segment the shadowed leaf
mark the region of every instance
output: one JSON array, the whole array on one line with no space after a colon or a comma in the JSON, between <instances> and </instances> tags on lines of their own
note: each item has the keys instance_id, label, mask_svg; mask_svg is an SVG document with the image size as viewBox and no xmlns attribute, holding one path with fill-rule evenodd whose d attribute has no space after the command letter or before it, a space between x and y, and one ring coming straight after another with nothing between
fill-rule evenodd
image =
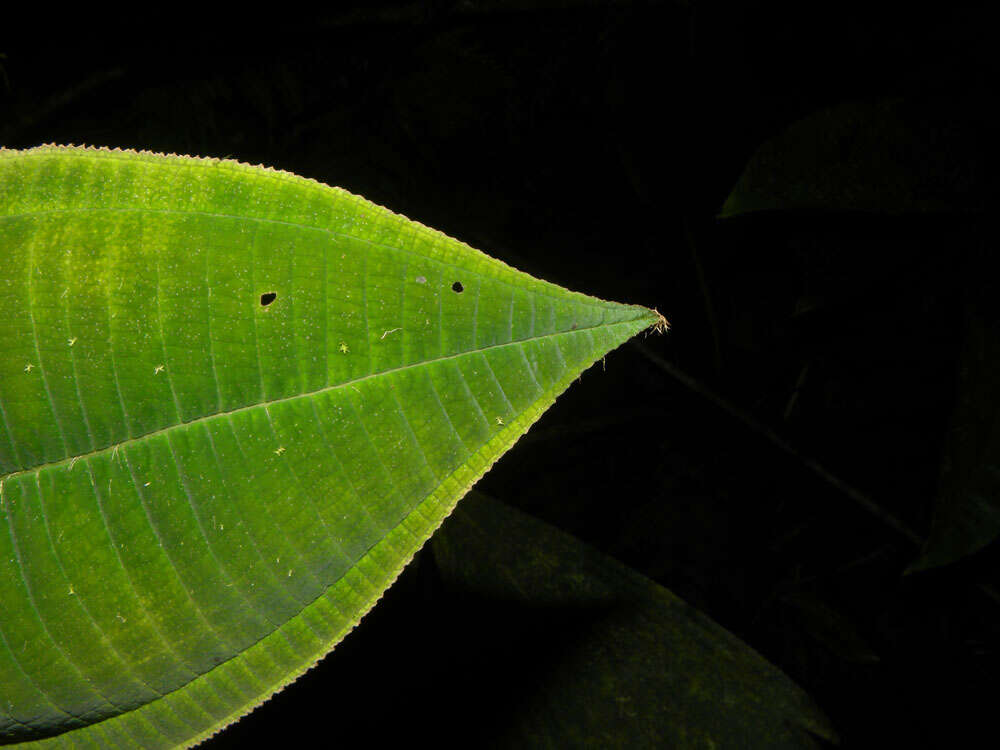
<instances>
[{"instance_id":1,"label":"shadowed leaf","mask_svg":"<svg viewBox=\"0 0 1000 750\"><path fill-rule=\"evenodd\" d=\"M930 533L920 556L908 569L913 572L950 563L975 552L995 540L1000 532L1000 384L996 378L1000 367L1000 318L996 317L995 303L989 302L990 314L980 305L966 305L964 345L960 361L958 399L944 452L936 507Z\"/></svg>"},{"instance_id":2,"label":"shadowed leaf","mask_svg":"<svg viewBox=\"0 0 1000 750\"><path fill-rule=\"evenodd\" d=\"M681 748L731 747L812 748L821 746L814 736L836 740L825 718L801 689L736 637L662 587L568 535L475 491L446 523L431 545L443 579L454 587L523 609L520 616L562 623L560 635L547 644L542 669L536 661L518 667L527 675L517 708L496 744L506 747Z\"/></svg>"},{"instance_id":3,"label":"shadowed leaf","mask_svg":"<svg viewBox=\"0 0 1000 750\"><path fill-rule=\"evenodd\" d=\"M980 150L987 138L979 130L982 120L973 101L913 101L899 98L852 101L810 114L761 146L750 160L718 215L723 218L757 211L801 209L819 211L845 210L890 213L933 211L967 212L985 209L986 185Z\"/></svg>"}]
</instances>

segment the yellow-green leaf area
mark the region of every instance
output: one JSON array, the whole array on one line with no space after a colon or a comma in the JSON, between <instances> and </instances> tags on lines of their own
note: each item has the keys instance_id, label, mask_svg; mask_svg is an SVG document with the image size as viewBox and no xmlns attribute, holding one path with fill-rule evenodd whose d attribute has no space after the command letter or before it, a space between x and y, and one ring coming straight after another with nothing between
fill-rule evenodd
<instances>
[{"instance_id":1,"label":"yellow-green leaf area","mask_svg":"<svg viewBox=\"0 0 1000 750\"><path fill-rule=\"evenodd\" d=\"M54 146L0 154L0 452L0 744L64 747L172 747L193 745L245 714L321 659L360 620L467 491L584 369L639 331L663 322L653 310L594 299L533 278L448 237L349 193L283 172L221 160Z\"/></svg>"}]
</instances>

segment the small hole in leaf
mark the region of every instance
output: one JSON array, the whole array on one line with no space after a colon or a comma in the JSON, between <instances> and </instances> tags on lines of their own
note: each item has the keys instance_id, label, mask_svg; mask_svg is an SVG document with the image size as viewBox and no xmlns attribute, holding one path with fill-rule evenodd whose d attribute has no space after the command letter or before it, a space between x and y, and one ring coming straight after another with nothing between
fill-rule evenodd
<instances>
[{"instance_id":1,"label":"small hole in leaf","mask_svg":"<svg viewBox=\"0 0 1000 750\"><path fill-rule=\"evenodd\" d=\"M261 306L266 307L271 304L276 300L277 294L274 292L269 292L260 295L260 302Z\"/></svg>"},{"instance_id":2,"label":"small hole in leaf","mask_svg":"<svg viewBox=\"0 0 1000 750\"><path fill-rule=\"evenodd\" d=\"M451 287L454 292L459 293L463 292L464 288L463 284L459 281L455 281Z\"/></svg>"}]
</instances>

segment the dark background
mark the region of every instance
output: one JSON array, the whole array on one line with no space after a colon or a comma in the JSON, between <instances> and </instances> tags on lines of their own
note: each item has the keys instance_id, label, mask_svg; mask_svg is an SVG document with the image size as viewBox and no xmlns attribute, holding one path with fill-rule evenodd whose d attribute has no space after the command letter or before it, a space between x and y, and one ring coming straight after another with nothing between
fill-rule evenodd
<instances>
[{"instance_id":1,"label":"dark background","mask_svg":"<svg viewBox=\"0 0 1000 750\"><path fill-rule=\"evenodd\" d=\"M976 11L850 8L841 3L785 7L722 3L467 1L427 4L345 4L307 17L270 7L271 19L125 20L92 35L85 21L68 37L0 38L0 145L18 148L49 142L115 146L232 158L281 168L346 188L460 239L536 276L598 297L656 307L672 322L669 335L640 337L585 374L477 487L486 493L563 529L666 586L753 646L813 696L849 747L955 746L966 733L993 726L1000 606L993 587L1000 558L995 544L952 565L904 576L930 526L948 428L957 397L965 304L969 298L992 300L993 246L984 210L992 184L987 168L952 192L949 210L937 212L776 211L722 220L715 217L756 148L798 118L845 100L900 96L952 138L939 146L976 154L998 124L982 118L995 94L992 28ZM429 736L443 745L484 743L498 702L531 680L531 656L548 624L499 616L491 604L448 589L426 549L364 622L321 666L213 742L215 747L278 744L316 735L336 745Z\"/></svg>"}]
</instances>

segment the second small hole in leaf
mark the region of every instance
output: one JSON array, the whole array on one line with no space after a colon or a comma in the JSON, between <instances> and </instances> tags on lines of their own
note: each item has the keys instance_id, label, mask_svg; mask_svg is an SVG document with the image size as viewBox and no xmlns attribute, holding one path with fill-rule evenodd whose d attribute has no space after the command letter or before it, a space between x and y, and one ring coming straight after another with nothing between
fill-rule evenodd
<instances>
[{"instance_id":1,"label":"second small hole in leaf","mask_svg":"<svg viewBox=\"0 0 1000 750\"><path fill-rule=\"evenodd\" d=\"M452 285L452 290L457 293L461 293L464 289L463 284L459 281L455 281Z\"/></svg>"},{"instance_id":2,"label":"second small hole in leaf","mask_svg":"<svg viewBox=\"0 0 1000 750\"><path fill-rule=\"evenodd\" d=\"M260 302L261 306L265 307L269 305L275 301L277 296L275 292L262 293L260 297Z\"/></svg>"}]
</instances>

